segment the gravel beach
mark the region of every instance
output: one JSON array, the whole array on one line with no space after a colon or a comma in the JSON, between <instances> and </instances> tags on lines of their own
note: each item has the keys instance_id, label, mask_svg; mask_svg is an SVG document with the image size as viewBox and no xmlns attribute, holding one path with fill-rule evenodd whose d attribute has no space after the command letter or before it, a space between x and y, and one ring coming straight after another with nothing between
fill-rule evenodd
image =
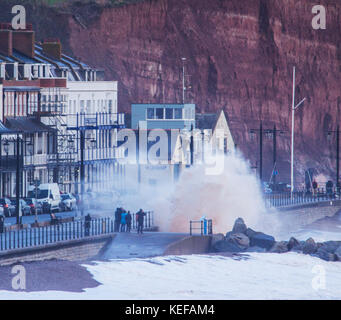
<instances>
[{"instance_id":1,"label":"gravel beach","mask_svg":"<svg viewBox=\"0 0 341 320\"><path fill-rule=\"evenodd\" d=\"M94 280L90 272L87 271L86 268L75 262L56 260L50 260L48 261L31 262L19 263L26 269L26 290L21 290L26 292L43 291L47 291L52 290L57 291L82 292L87 288L94 288L101 284ZM0 290L16 291L12 289L12 280L16 274L12 274L11 272L14 265L9 266L4 266L0 267Z\"/></svg>"}]
</instances>

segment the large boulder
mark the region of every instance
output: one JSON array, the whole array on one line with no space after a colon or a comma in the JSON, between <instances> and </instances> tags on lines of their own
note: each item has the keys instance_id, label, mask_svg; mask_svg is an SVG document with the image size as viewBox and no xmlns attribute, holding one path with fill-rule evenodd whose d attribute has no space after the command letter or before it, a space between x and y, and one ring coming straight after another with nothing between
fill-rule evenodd
<instances>
[{"instance_id":1,"label":"large boulder","mask_svg":"<svg viewBox=\"0 0 341 320\"><path fill-rule=\"evenodd\" d=\"M312 254L316 253L317 249L317 245L314 240L315 239L309 238L308 241L307 239L303 245L302 250L304 254Z\"/></svg>"},{"instance_id":2,"label":"large boulder","mask_svg":"<svg viewBox=\"0 0 341 320\"><path fill-rule=\"evenodd\" d=\"M224 240L224 238L225 238L223 234L219 233L220 234L215 234L212 236L211 245L213 248L216 242Z\"/></svg>"},{"instance_id":3,"label":"large boulder","mask_svg":"<svg viewBox=\"0 0 341 320\"><path fill-rule=\"evenodd\" d=\"M232 233L245 233L247 229L247 227L243 219L242 218L238 218L237 220L236 218L232 231Z\"/></svg>"},{"instance_id":4,"label":"large boulder","mask_svg":"<svg viewBox=\"0 0 341 320\"><path fill-rule=\"evenodd\" d=\"M237 245L238 246L242 249L246 249L249 247L250 241L248 237L245 234L241 233L232 233L234 234L230 234L228 238L226 238L226 240L232 243Z\"/></svg>"},{"instance_id":5,"label":"large boulder","mask_svg":"<svg viewBox=\"0 0 341 320\"><path fill-rule=\"evenodd\" d=\"M281 241L279 242L275 242L275 243L269 251L269 252L278 253L284 253L289 251L288 246L288 242L286 241Z\"/></svg>"},{"instance_id":6,"label":"large boulder","mask_svg":"<svg viewBox=\"0 0 341 320\"><path fill-rule=\"evenodd\" d=\"M319 248L314 255L326 261L333 261L337 260L337 259L334 253L332 253L328 252L324 246L323 246Z\"/></svg>"},{"instance_id":7,"label":"large boulder","mask_svg":"<svg viewBox=\"0 0 341 320\"><path fill-rule=\"evenodd\" d=\"M214 244L213 249L216 252L240 252L244 251L242 248L235 244L231 242L224 240L220 240L222 241L218 241Z\"/></svg>"},{"instance_id":8,"label":"large boulder","mask_svg":"<svg viewBox=\"0 0 341 320\"><path fill-rule=\"evenodd\" d=\"M245 233L250 239L253 235L257 234L257 232L250 228L247 228L246 232Z\"/></svg>"},{"instance_id":9,"label":"large boulder","mask_svg":"<svg viewBox=\"0 0 341 320\"><path fill-rule=\"evenodd\" d=\"M330 253L334 254L335 252L341 244L341 242L339 241L328 241L321 244L318 249L322 249L327 252Z\"/></svg>"},{"instance_id":10,"label":"large boulder","mask_svg":"<svg viewBox=\"0 0 341 320\"><path fill-rule=\"evenodd\" d=\"M292 237L289 240L287 247L288 245L288 249L289 251L295 248L300 247L300 243L296 238Z\"/></svg>"},{"instance_id":11,"label":"large boulder","mask_svg":"<svg viewBox=\"0 0 341 320\"><path fill-rule=\"evenodd\" d=\"M335 253L335 257L337 261L341 261L341 245L335 250L334 255Z\"/></svg>"},{"instance_id":12,"label":"large boulder","mask_svg":"<svg viewBox=\"0 0 341 320\"><path fill-rule=\"evenodd\" d=\"M265 234L261 232L257 232L250 236L250 246L256 246L261 248L265 248L266 250L270 250L273 246L275 242L275 238L269 235Z\"/></svg>"}]
</instances>

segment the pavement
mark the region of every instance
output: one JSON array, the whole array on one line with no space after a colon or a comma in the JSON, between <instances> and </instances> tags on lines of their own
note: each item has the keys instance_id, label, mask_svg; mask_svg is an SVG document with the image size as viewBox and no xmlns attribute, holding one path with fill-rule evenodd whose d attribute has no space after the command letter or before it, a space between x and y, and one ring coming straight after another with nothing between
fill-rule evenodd
<instances>
[{"instance_id":1,"label":"pavement","mask_svg":"<svg viewBox=\"0 0 341 320\"><path fill-rule=\"evenodd\" d=\"M158 256L163 255L168 245L184 238L188 237L188 234L178 233L170 233L150 232L146 232L141 235L134 232L130 233L118 233L113 241L104 254L103 253L102 259L108 260L113 259L120 259L143 258Z\"/></svg>"}]
</instances>

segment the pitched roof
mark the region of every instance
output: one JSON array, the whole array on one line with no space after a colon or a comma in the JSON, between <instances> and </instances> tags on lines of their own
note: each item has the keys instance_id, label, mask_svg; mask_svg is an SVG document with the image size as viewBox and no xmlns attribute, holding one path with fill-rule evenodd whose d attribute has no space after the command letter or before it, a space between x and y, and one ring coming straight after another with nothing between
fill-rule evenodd
<instances>
[{"instance_id":1,"label":"pitched roof","mask_svg":"<svg viewBox=\"0 0 341 320\"><path fill-rule=\"evenodd\" d=\"M197 113L196 116L196 128L199 129L203 130L204 129L210 129L214 130L214 128L216 124L219 117L219 113Z\"/></svg>"},{"instance_id":2,"label":"pitched roof","mask_svg":"<svg viewBox=\"0 0 341 320\"><path fill-rule=\"evenodd\" d=\"M21 117L7 117L6 120L5 124L8 129L16 131L28 133L41 132L53 132L56 130L52 128L48 126L47 126L35 118Z\"/></svg>"},{"instance_id":3,"label":"pitched roof","mask_svg":"<svg viewBox=\"0 0 341 320\"><path fill-rule=\"evenodd\" d=\"M3 123L3 122L0 121L0 134L9 133L11 133L11 130L6 127Z\"/></svg>"}]
</instances>

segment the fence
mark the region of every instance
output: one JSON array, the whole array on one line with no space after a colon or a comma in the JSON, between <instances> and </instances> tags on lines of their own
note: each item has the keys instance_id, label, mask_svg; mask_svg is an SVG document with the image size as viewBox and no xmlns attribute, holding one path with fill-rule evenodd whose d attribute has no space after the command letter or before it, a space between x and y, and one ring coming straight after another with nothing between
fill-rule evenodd
<instances>
[{"instance_id":1,"label":"fence","mask_svg":"<svg viewBox=\"0 0 341 320\"><path fill-rule=\"evenodd\" d=\"M291 197L291 193L285 192L287 193L281 193L265 194L265 203L268 208L273 207L282 207L294 205L323 202L324 201L329 201L336 198L338 196L334 193L326 193L318 192L314 194L302 192L294 192Z\"/></svg>"},{"instance_id":2,"label":"fence","mask_svg":"<svg viewBox=\"0 0 341 320\"><path fill-rule=\"evenodd\" d=\"M197 230L200 230L200 235L212 235L213 233L213 228L212 221L211 219L209 220L203 220L195 221L191 220L190 223L190 235L197 234L198 234Z\"/></svg>"},{"instance_id":3,"label":"fence","mask_svg":"<svg viewBox=\"0 0 341 320\"><path fill-rule=\"evenodd\" d=\"M76 221L41 227L31 228L27 228L19 230L11 230L0 234L0 251L4 251L16 249L33 247L43 245L64 241L80 239L90 236L109 234L113 232L113 221L109 218L103 218L91 220L89 228L86 227L86 221Z\"/></svg>"},{"instance_id":4,"label":"fence","mask_svg":"<svg viewBox=\"0 0 341 320\"><path fill-rule=\"evenodd\" d=\"M145 219L144 217L144 228L147 229L152 228L154 225L154 213L153 211L144 212L146 213ZM138 225L136 218L136 213L133 213L132 216L132 229L137 229L137 223Z\"/></svg>"},{"instance_id":5,"label":"fence","mask_svg":"<svg viewBox=\"0 0 341 320\"><path fill-rule=\"evenodd\" d=\"M114 232L114 220L110 218L91 219L89 228L86 228L86 222L83 220L74 221L41 227L29 228L18 230L5 231L4 233L0 233L0 252L9 250L33 247L38 246L72 240L81 239L91 236L109 234ZM154 222L153 211L146 212L146 216L144 220L144 228L150 228L154 226ZM132 213L132 230L137 228L136 216Z\"/></svg>"}]
</instances>

